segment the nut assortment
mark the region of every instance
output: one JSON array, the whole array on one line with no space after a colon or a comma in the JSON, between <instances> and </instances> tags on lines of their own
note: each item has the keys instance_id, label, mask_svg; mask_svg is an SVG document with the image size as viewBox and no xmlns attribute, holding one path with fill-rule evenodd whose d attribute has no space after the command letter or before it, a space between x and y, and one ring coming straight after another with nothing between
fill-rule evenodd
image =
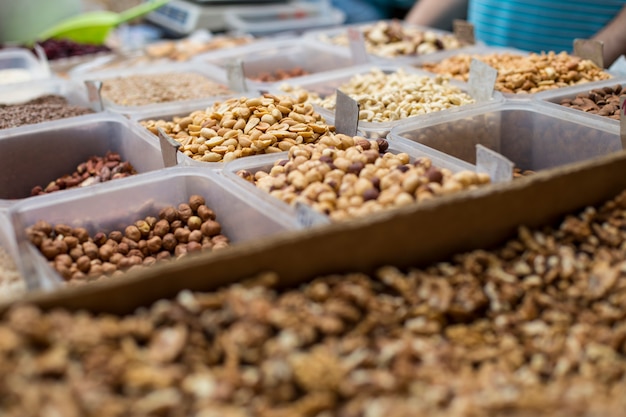
<instances>
[{"instance_id":1,"label":"nut assortment","mask_svg":"<svg viewBox=\"0 0 626 417\"><path fill-rule=\"evenodd\" d=\"M57 95L45 95L21 104L0 104L0 129L5 129L55 120L92 113L94 112L90 108L74 105L70 105L64 97Z\"/></svg>"},{"instance_id":2,"label":"nut assortment","mask_svg":"<svg viewBox=\"0 0 626 417\"><path fill-rule=\"evenodd\" d=\"M22 276L17 267L13 258L6 249L0 246L0 302L11 301L16 299L26 293L26 284Z\"/></svg>"},{"instance_id":3,"label":"nut assortment","mask_svg":"<svg viewBox=\"0 0 626 417\"><path fill-rule=\"evenodd\" d=\"M31 196L40 195L71 188L82 187L88 186L94 184L127 177L137 173L129 161L122 161L121 156L115 152L107 152L104 157L94 156L90 158L85 162L78 165L76 170L71 174L64 175L52 181L44 187L37 185L31 191Z\"/></svg>"},{"instance_id":4,"label":"nut assortment","mask_svg":"<svg viewBox=\"0 0 626 417\"><path fill-rule=\"evenodd\" d=\"M623 91L622 85L618 84L612 87L608 86L591 90L586 93L581 93L573 97L561 99L561 105L586 112L618 120L620 119L620 97Z\"/></svg>"},{"instance_id":5,"label":"nut assortment","mask_svg":"<svg viewBox=\"0 0 626 417\"><path fill-rule=\"evenodd\" d=\"M622 416L626 405L626 324L626 279L624 257L626 193L596 209L590 207L564 219L557 229L532 230L520 226L518 236L492 251L478 249L421 269L384 266L371 275L351 273L319 277L295 289L274 289L278 277L270 272L212 293L181 292L175 299L161 301L123 317L57 310L45 313L32 306L13 306L0 323L0 407L7 416L38 415L45 411L56 415L281 416L406 416L423 415L447 417L492 416Z\"/></svg>"},{"instance_id":6,"label":"nut assortment","mask_svg":"<svg viewBox=\"0 0 626 417\"><path fill-rule=\"evenodd\" d=\"M220 223L216 221L216 213L207 206L203 197L198 195L192 195L187 203L181 203L177 207L169 206L160 210L157 217L149 216L130 224L122 230L114 230L107 233L98 232L91 236L85 227L73 227L63 224L53 225L45 221L39 221L27 229L28 237L55 270L70 284L78 284L91 281L139 266L150 266L159 261L179 258L191 253L207 250L218 250L228 246L230 240L222 233Z\"/></svg>"},{"instance_id":7,"label":"nut assortment","mask_svg":"<svg viewBox=\"0 0 626 417\"><path fill-rule=\"evenodd\" d=\"M159 103L197 99L227 95L232 93L226 86L211 80L198 73L189 72L131 75L104 80L101 91L102 97L122 106L140 106Z\"/></svg>"},{"instance_id":8,"label":"nut assortment","mask_svg":"<svg viewBox=\"0 0 626 417\"><path fill-rule=\"evenodd\" d=\"M448 50L460 48L462 44L456 37L450 34L439 34L431 30L425 30L405 25L396 19L391 21L381 21L360 28L363 35L367 52L377 56L389 58L430 54L442 50ZM334 36L322 35L320 40L330 43L343 46L349 46L348 34L344 33Z\"/></svg>"},{"instance_id":9,"label":"nut assortment","mask_svg":"<svg viewBox=\"0 0 626 417\"><path fill-rule=\"evenodd\" d=\"M511 53L497 53L482 55L458 54L436 63L426 63L419 66L425 70L466 81L468 81L471 60L474 58L482 61L496 69L498 73L495 88L501 92L517 94L534 93L589 82L608 79L612 76L590 61L563 52L557 53L551 51L542 53L531 53L527 55L519 55Z\"/></svg>"},{"instance_id":10,"label":"nut assortment","mask_svg":"<svg viewBox=\"0 0 626 417\"><path fill-rule=\"evenodd\" d=\"M198 110L184 117L177 117L170 121L160 120L142 120L141 124L153 133L157 135L159 126L171 137L183 145L178 149L192 159L203 162L228 162L238 158L258 154L274 153L286 151L296 144L315 142L322 135L334 130L334 126L327 125L322 116L315 112L312 104L285 96L275 96L271 94L250 98L244 97L231 99L221 102L217 102L205 110Z\"/></svg>"},{"instance_id":11,"label":"nut assortment","mask_svg":"<svg viewBox=\"0 0 626 417\"><path fill-rule=\"evenodd\" d=\"M249 77L255 81L264 82L273 82L280 81L295 77L298 77L311 74L308 71L301 67L296 67L288 69L278 69L274 71L270 72L263 72L255 76Z\"/></svg>"},{"instance_id":12,"label":"nut assortment","mask_svg":"<svg viewBox=\"0 0 626 417\"><path fill-rule=\"evenodd\" d=\"M450 84L448 78L440 76L433 77L410 73L401 68L396 71L388 73L378 68L372 68L369 72L355 75L348 81L337 88L351 97L360 104L359 120L378 123L394 121L410 117L434 112L476 102L470 96L459 88ZM334 93L323 98L313 94L307 96L308 92L302 92L312 102L330 110L335 109L336 97ZM289 93L302 93L301 89L285 85L280 88Z\"/></svg>"},{"instance_id":13,"label":"nut assortment","mask_svg":"<svg viewBox=\"0 0 626 417\"><path fill-rule=\"evenodd\" d=\"M370 140L338 134L323 136L315 145L299 145L290 149L288 159L277 161L269 172L259 171L254 173L244 170L237 171L237 175L277 198L289 204L303 203L337 221L366 216L373 212L423 201L438 196L473 188L491 181L487 175L468 171L453 173L449 169L435 167L429 158L423 157L411 162L408 154L386 152L389 145L385 139Z\"/></svg>"}]
</instances>

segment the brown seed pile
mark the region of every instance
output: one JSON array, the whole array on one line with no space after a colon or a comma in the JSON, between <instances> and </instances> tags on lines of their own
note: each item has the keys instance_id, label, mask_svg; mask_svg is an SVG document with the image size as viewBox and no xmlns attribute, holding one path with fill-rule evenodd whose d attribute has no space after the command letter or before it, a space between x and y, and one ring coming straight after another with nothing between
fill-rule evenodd
<instances>
[{"instance_id":1,"label":"brown seed pile","mask_svg":"<svg viewBox=\"0 0 626 417\"><path fill-rule=\"evenodd\" d=\"M0 245L0 302L15 300L26 292L26 284L15 263L15 261L5 248Z\"/></svg>"},{"instance_id":2,"label":"brown seed pile","mask_svg":"<svg viewBox=\"0 0 626 417\"><path fill-rule=\"evenodd\" d=\"M40 195L71 188L82 187L111 180L128 177L137 173L129 161L121 161L121 156L115 152L107 152L104 157L96 156L91 157L85 162L78 165L76 170L71 174L66 174L51 182L44 187L39 185L34 187L31 191L31 196Z\"/></svg>"},{"instance_id":3,"label":"brown seed pile","mask_svg":"<svg viewBox=\"0 0 626 417\"><path fill-rule=\"evenodd\" d=\"M620 120L620 97L623 91L622 85L618 84L612 87L608 86L607 87L594 89L586 93L581 93L574 97L566 98L562 99L560 104L564 106L590 113L611 118L616 120Z\"/></svg>"},{"instance_id":4,"label":"brown seed pile","mask_svg":"<svg viewBox=\"0 0 626 417\"><path fill-rule=\"evenodd\" d=\"M277 277L269 274L210 293L181 292L175 300L163 300L123 317L56 310L46 314L32 306L15 306L0 322L0 408L7 417L30 415L137 416L155 415L180 416L402 416L467 417L480 416L621 417L626 407L626 216L626 192L597 209L591 208L567 217L556 229L531 230L521 226L517 237L492 251L475 250L425 268L403 271L387 265L371 276L358 273L320 277L300 287L279 291L271 288Z\"/></svg>"},{"instance_id":5,"label":"brown seed pile","mask_svg":"<svg viewBox=\"0 0 626 417\"><path fill-rule=\"evenodd\" d=\"M310 73L302 67L295 67L288 69L278 69L274 71L270 72L264 72L257 75L258 76L251 77L252 80L263 82L274 82L288 79L290 78L304 76Z\"/></svg>"},{"instance_id":6,"label":"brown seed pile","mask_svg":"<svg viewBox=\"0 0 626 417\"><path fill-rule=\"evenodd\" d=\"M498 74L495 87L501 92L518 94L533 93L584 83L608 79L612 76L600 68L591 61L570 55L565 52L556 53L552 51L545 53L531 53L527 55L518 55L510 53L497 53L482 55L458 54L445 59L439 62L421 64L422 68L428 71L453 77L468 82L471 60L475 58L484 62L497 70Z\"/></svg>"},{"instance_id":7,"label":"brown seed pile","mask_svg":"<svg viewBox=\"0 0 626 417\"><path fill-rule=\"evenodd\" d=\"M396 19L391 21L381 21L361 27L367 52L376 55L388 58L429 54L442 50L459 49L462 45L455 36L448 34L439 34L433 31L420 29L403 24ZM325 35L321 37L323 41L338 45L346 46L350 43L347 33L335 36Z\"/></svg>"},{"instance_id":8,"label":"brown seed pile","mask_svg":"<svg viewBox=\"0 0 626 417\"><path fill-rule=\"evenodd\" d=\"M271 94L250 98L243 97L230 99L223 102L217 102L205 110L198 110L184 117L177 117L170 121L162 120L141 120L141 124L156 135L159 127L183 145L178 149L189 157L202 162L228 162L241 157L259 154L276 153L289 150L295 144L315 142L322 134L334 131L334 126L327 125L324 119L304 97L297 99L285 96L275 96Z\"/></svg>"},{"instance_id":9,"label":"brown seed pile","mask_svg":"<svg viewBox=\"0 0 626 417\"><path fill-rule=\"evenodd\" d=\"M82 106L70 105L64 97L57 95L46 95L34 99L22 104L12 104L10 105L0 104L0 129L5 129L71 117L93 113L93 110Z\"/></svg>"},{"instance_id":10,"label":"brown seed pile","mask_svg":"<svg viewBox=\"0 0 626 417\"><path fill-rule=\"evenodd\" d=\"M140 106L159 103L197 99L233 94L226 86L211 80L198 73L188 72L172 73L147 74L135 75L104 80L101 91L102 97L122 106Z\"/></svg>"},{"instance_id":11,"label":"brown seed pile","mask_svg":"<svg viewBox=\"0 0 626 417\"><path fill-rule=\"evenodd\" d=\"M192 195L188 202L179 204L177 208L172 206L163 208L156 217L149 216L128 225L123 231L115 230L108 233L99 232L91 236L85 228L79 227L74 228L63 224L52 225L44 221L39 221L26 230L31 241L49 262L52 267L67 281L73 284L93 280L138 266L149 266L159 261L182 257L188 254L205 250L217 250L228 246L228 238L222 234L220 223L216 221L216 213L206 206L204 198L198 195Z\"/></svg>"},{"instance_id":12,"label":"brown seed pile","mask_svg":"<svg viewBox=\"0 0 626 417\"><path fill-rule=\"evenodd\" d=\"M469 171L454 173L447 169L435 167L429 158L423 157L411 162L408 154L386 152L389 145L385 139L370 140L339 134L322 136L317 144L298 145L290 150L288 159L277 161L268 173L261 170L254 173L241 169L237 174L273 196L290 204L303 203L324 214L336 221L365 216L374 212L424 201L438 195L444 195L476 187L489 182L489 176Z\"/></svg>"}]
</instances>

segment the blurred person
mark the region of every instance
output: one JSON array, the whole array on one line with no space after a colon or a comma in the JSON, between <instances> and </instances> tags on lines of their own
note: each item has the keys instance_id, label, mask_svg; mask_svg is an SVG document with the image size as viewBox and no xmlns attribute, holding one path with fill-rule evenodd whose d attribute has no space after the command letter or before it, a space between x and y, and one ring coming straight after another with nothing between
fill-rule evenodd
<instances>
[{"instance_id":1,"label":"blurred person","mask_svg":"<svg viewBox=\"0 0 626 417\"><path fill-rule=\"evenodd\" d=\"M530 0L526 1L506 0L418 0L404 19L409 23L446 29L450 29L452 19L465 17L475 28L476 39L482 41L487 45L511 47L533 52L550 51L571 51L575 38L600 40L604 43L604 63L608 66L621 55L626 53L626 0L598 0L593 2L580 0Z\"/></svg>"}]
</instances>

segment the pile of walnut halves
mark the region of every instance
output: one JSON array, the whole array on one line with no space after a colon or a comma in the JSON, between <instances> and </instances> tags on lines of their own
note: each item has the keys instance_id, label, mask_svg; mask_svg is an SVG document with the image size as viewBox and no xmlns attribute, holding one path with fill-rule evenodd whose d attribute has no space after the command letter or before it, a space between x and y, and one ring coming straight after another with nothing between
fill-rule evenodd
<instances>
[{"instance_id":1,"label":"pile of walnut halves","mask_svg":"<svg viewBox=\"0 0 626 417\"><path fill-rule=\"evenodd\" d=\"M626 192L598 209L588 208L578 215L565 218L558 229L531 230L521 227L517 238L492 251L476 250L423 269L402 271L392 266L381 268L373 277L358 273L320 277L298 288L278 291L272 287L277 277L269 273L213 293L181 292L175 300L164 300L124 317L55 310L45 313L32 306L15 306L0 320L0 413L4 416L57 415L68 416L356 416L623 416L626 408Z\"/></svg>"}]
</instances>

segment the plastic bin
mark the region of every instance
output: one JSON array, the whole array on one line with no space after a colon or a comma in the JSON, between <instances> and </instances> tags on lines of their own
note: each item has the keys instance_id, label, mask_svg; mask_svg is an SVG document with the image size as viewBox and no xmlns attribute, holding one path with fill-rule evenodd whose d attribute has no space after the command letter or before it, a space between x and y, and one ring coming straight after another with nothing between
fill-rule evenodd
<instances>
[{"instance_id":1,"label":"plastic bin","mask_svg":"<svg viewBox=\"0 0 626 417\"><path fill-rule=\"evenodd\" d=\"M248 85L251 90L266 90L271 88L275 85L290 80L304 78L310 75L352 66L352 59L347 51L338 50L318 43L314 43L301 38L295 39L275 39L257 42L244 46L211 52L197 56L194 60L204 61L224 69L224 74L227 78L226 65L237 58L242 60L244 74ZM305 75L294 77L281 81L259 81L259 77L265 74L273 74L278 70L288 71L299 68L304 70Z\"/></svg>"},{"instance_id":2,"label":"plastic bin","mask_svg":"<svg viewBox=\"0 0 626 417\"><path fill-rule=\"evenodd\" d=\"M22 270L20 255L18 250L14 231L8 216L8 212L4 208L0 208L0 248L4 253L3 255L9 258L14 264L16 270L11 270L11 274L0 273L0 303L12 301L20 297L27 292L29 285ZM30 282L31 285L36 285L36 282Z\"/></svg>"},{"instance_id":3,"label":"plastic bin","mask_svg":"<svg viewBox=\"0 0 626 417\"><path fill-rule=\"evenodd\" d=\"M591 121L584 118L572 118L568 113L556 110L544 103L538 102L519 102L511 101L501 105L443 117L433 118L423 122L411 122L394 128L390 134L390 139L401 138L415 141L471 163L475 162L475 145L480 144L500 153L512 161L519 169L537 171L587 159L621 150L619 127L600 121Z\"/></svg>"},{"instance_id":4,"label":"plastic bin","mask_svg":"<svg viewBox=\"0 0 626 417\"><path fill-rule=\"evenodd\" d=\"M568 113L574 118L581 118L600 122L600 120L615 126L619 126L620 121L611 118L590 113L574 108L562 106L560 103L563 99L573 99L579 94L584 94L596 89L606 87L612 87L616 85L620 85L626 89L626 77L622 77L591 84L586 84L559 89L555 91L548 91L537 94L535 98L548 104L551 108L561 110ZM626 94L622 91L622 95Z\"/></svg>"},{"instance_id":5,"label":"plastic bin","mask_svg":"<svg viewBox=\"0 0 626 417\"><path fill-rule=\"evenodd\" d=\"M2 92L2 88L7 85L28 82L33 80L49 78L51 73L46 61L40 60L30 51L24 48L7 48L0 51L0 93Z\"/></svg>"},{"instance_id":6,"label":"plastic bin","mask_svg":"<svg viewBox=\"0 0 626 417\"><path fill-rule=\"evenodd\" d=\"M64 285L61 276L49 266L42 254L27 240L25 230L40 219L55 224L63 223L73 227L85 227L92 237L98 230L107 233L113 230L123 230L128 225L149 215L156 216L161 208L186 202L191 195L198 194L204 197L208 206L214 210L223 232L233 245L264 238L271 235L300 228L289 214L274 210L253 196L231 186L229 182L212 170L199 170L189 167L173 167L144 175L132 177L114 184L110 182L89 190L73 190L60 194L51 194L35 199L25 200L11 207L10 213L17 235L16 239L25 257L25 263L31 274L37 278L37 286L42 289L53 289Z\"/></svg>"},{"instance_id":7,"label":"plastic bin","mask_svg":"<svg viewBox=\"0 0 626 417\"><path fill-rule=\"evenodd\" d=\"M158 144L149 140L141 128L122 116L109 113L99 113L93 115L89 115L0 131L0 153L4 162L0 165L0 199L22 199L30 196L31 189L37 185L45 186L51 181L75 171L77 165L94 155L103 156L109 151L119 152L123 160L128 160L139 173L162 169L163 162Z\"/></svg>"},{"instance_id":8,"label":"plastic bin","mask_svg":"<svg viewBox=\"0 0 626 417\"><path fill-rule=\"evenodd\" d=\"M290 86L302 88L307 91L315 93L323 98L332 94L342 85L346 83L357 74L367 74L372 68L377 68L388 74L395 72L401 68L409 74L413 74L435 78L433 74L418 70L409 66L397 65L386 63L372 63L321 74L316 77L310 77L284 82ZM488 101L462 105L438 111L422 114L399 120L379 123L375 122L359 121L358 126L359 132L369 138L385 138L394 127L401 125L411 120L419 120L424 122L431 118L441 114L454 114L505 102L502 93L494 92L492 99ZM336 116L334 111L315 105L317 110L331 124L336 124ZM458 87L462 92L467 92L467 84L451 79L450 85ZM278 87L271 91L277 94L285 91Z\"/></svg>"},{"instance_id":9,"label":"plastic bin","mask_svg":"<svg viewBox=\"0 0 626 417\"><path fill-rule=\"evenodd\" d=\"M275 162L288 158L288 152L274 154L262 155L239 159L225 164L222 174L231 181L233 185L245 192L254 194L259 199L274 207L277 212L281 213L285 212L297 220L302 227L310 226L308 216L302 217L303 213L296 208L258 188L253 184L243 179L236 174L239 170L245 170L254 173L261 171L269 172ZM388 140L389 145L388 152L396 154L404 152L408 154L412 161L420 157L429 157L434 167L450 169L454 173L467 170L475 171L477 167L429 148L406 140L402 138ZM327 217L320 213L316 216Z\"/></svg>"},{"instance_id":10,"label":"plastic bin","mask_svg":"<svg viewBox=\"0 0 626 417\"><path fill-rule=\"evenodd\" d=\"M72 80L82 83L88 80L101 81L112 79L134 76L162 74L167 73L192 73L199 74L211 82L219 84L223 86L227 86L227 80L224 75L224 73L217 68L207 63L191 63L187 62L150 66L144 66L125 69L114 69L97 72L77 73L72 74ZM162 108L175 104L183 104L197 102L204 102L208 100L217 100L232 96L229 94L215 94L217 95L204 97L196 99L182 100L175 100L144 105L122 105L107 99L103 96L103 102L105 109L116 113L120 113L131 117L134 113L153 110L158 111Z\"/></svg>"},{"instance_id":11,"label":"plastic bin","mask_svg":"<svg viewBox=\"0 0 626 417\"><path fill-rule=\"evenodd\" d=\"M320 29L307 31L303 36L308 39L316 43L322 43L334 49L346 51L349 51L348 36L348 29L353 28L364 33L377 24L388 24L392 22L391 20L382 20L384 21L343 25L334 28ZM436 59L441 53L448 52L457 53L472 45L459 45L459 48L448 49L444 49L428 53L404 55L406 54L391 54L387 51L388 46L382 47L370 42L369 47L366 39L366 47L369 59L373 61L390 61L398 63L410 62L415 63L430 59ZM454 33L429 27L409 24L401 21L396 21L404 30L423 34L427 32L431 33L439 39L446 37L454 38ZM476 45L483 45L479 41Z\"/></svg>"}]
</instances>

